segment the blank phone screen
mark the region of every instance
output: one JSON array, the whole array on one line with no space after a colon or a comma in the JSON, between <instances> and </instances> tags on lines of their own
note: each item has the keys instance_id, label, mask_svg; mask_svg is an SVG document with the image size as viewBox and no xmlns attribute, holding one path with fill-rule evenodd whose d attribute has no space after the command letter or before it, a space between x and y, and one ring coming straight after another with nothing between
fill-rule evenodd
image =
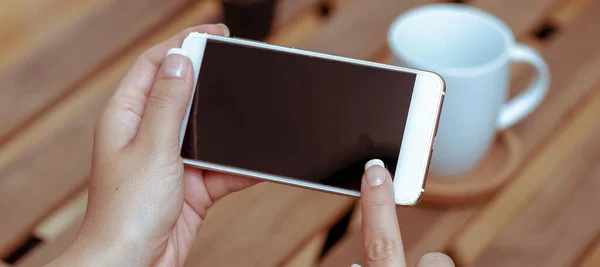
<instances>
[{"instance_id":1,"label":"blank phone screen","mask_svg":"<svg viewBox=\"0 0 600 267\"><path fill-rule=\"evenodd\" d=\"M212 40L208 40L199 73L197 85L182 146L182 157L189 159L307 181L346 189L359 191L365 162L374 158L382 159L393 174L401 146L416 74L401 72L374 67Z\"/></svg>"}]
</instances>

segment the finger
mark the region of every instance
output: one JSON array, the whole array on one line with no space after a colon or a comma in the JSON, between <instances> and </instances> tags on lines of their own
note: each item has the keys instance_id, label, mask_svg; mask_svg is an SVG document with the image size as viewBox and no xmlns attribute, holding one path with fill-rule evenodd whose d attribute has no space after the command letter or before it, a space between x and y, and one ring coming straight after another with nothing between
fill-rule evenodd
<instances>
[{"instance_id":1,"label":"finger","mask_svg":"<svg viewBox=\"0 0 600 267\"><path fill-rule=\"evenodd\" d=\"M256 184L260 182L260 180L251 178L211 171L206 171L204 181L206 185L207 190L212 202L214 202L229 194L246 188Z\"/></svg>"},{"instance_id":2,"label":"finger","mask_svg":"<svg viewBox=\"0 0 600 267\"><path fill-rule=\"evenodd\" d=\"M138 132L136 137L132 144L139 144L144 147L150 147L156 151L175 149L179 150L179 139L181 126L192 92L192 83L193 83L191 62L183 50L179 48L173 48L166 54L170 54L165 59L160 69L147 101L144 113L143 113Z\"/></svg>"},{"instance_id":3,"label":"finger","mask_svg":"<svg viewBox=\"0 0 600 267\"><path fill-rule=\"evenodd\" d=\"M406 266L399 226L398 223L394 198L393 186L391 177L381 160L370 160L365 166L365 173L362 180L361 191L361 200L364 246L365 254L368 265L372 267L387 266Z\"/></svg>"},{"instance_id":4,"label":"finger","mask_svg":"<svg viewBox=\"0 0 600 267\"><path fill-rule=\"evenodd\" d=\"M229 194L251 186L260 182L260 180L223 173L208 171L204 171L194 168L186 166L184 171L185 193L185 197L186 201L202 219L205 218L207 209L216 201Z\"/></svg>"},{"instance_id":5,"label":"finger","mask_svg":"<svg viewBox=\"0 0 600 267\"><path fill-rule=\"evenodd\" d=\"M429 253L424 255L419 261L416 266L419 267L454 267L455 265L451 258L448 256L442 253L436 252L432 253Z\"/></svg>"},{"instance_id":6,"label":"finger","mask_svg":"<svg viewBox=\"0 0 600 267\"><path fill-rule=\"evenodd\" d=\"M103 129L102 135L105 136L103 147L108 147L111 149L121 149L130 143L136 135L145 108L146 102L159 68L164 59L168 50L175 47L180 47L183 41L188 34L192 32L205 32L211 34L229 36L229 29L221 23L216 25L203 25L189 28L181 32L167 40L151 48L142 54L136 61L122 80L115 93L109 102L101 119L99 128Z\"/></svg>"}]
</instances>

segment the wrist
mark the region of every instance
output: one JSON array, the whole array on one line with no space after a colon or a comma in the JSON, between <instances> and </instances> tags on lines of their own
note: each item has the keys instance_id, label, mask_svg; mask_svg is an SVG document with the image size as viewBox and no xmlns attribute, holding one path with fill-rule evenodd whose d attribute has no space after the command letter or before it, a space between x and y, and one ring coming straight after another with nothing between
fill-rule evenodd
<instances>
[{"instance_id":1,"label":"wrist","mask_svg":"<svg viewBox=\"0 0 600 267\"><path fill-rule=\"evenodd\" d=\"M154 258L151 254L151 250L143 247L142 242L136 242L116 233L115 234L93 235L94 231L89 231L83 227L76 239L66 252L45 267L64 266L121 266L144 267L152 265Z\"/></svg>"}]
</instances>

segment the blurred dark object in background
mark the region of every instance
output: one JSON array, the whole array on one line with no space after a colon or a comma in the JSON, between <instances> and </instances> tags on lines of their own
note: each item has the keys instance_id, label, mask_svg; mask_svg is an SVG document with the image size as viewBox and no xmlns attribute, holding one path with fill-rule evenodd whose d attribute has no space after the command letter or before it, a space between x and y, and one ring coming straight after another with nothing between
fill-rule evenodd
<instances>
[{"instance_id":1,"label":"blurred dark object in background","mask_svg":"<svg viewBox=\"0 0 600 267\"><path fill-rule=\"evenodd\" d=\"M256 40L262 40L266 38L270 32L274 19L274 11L277 0L222 0L224 15L224 23L229 27L232 36Z\"/></svg>"}]
</instances>

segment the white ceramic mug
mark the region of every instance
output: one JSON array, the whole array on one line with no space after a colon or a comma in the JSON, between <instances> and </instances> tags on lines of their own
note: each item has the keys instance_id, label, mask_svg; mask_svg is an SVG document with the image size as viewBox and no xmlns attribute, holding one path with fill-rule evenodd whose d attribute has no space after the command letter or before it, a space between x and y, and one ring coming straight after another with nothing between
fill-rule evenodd
<instances>
[{"instance_id":1,"label":"white ceramic mug","mask_svg":"<svg viewBox=\"0 0 600 267\"><path fill-rule=\"evenodd\" d=\"M509 127L528 115L540 104L546 93L549 86L549 70L542 57L530 47L516 43L514 36L508 26L499 19L485 12L468 6L456 4L433 4L412 9L398 17L391 26L388 33L388 44L399 65L436 72L444 78L447 86L447 91L440 122L430 169L433 174L444 176L459 176L475 168L486 155L493 143L497 131ZM512 62L522 62L530 64L537 70L537 76L527 89L512 99L508 101L509 73Z\"/></svg>"}]
</instances>

